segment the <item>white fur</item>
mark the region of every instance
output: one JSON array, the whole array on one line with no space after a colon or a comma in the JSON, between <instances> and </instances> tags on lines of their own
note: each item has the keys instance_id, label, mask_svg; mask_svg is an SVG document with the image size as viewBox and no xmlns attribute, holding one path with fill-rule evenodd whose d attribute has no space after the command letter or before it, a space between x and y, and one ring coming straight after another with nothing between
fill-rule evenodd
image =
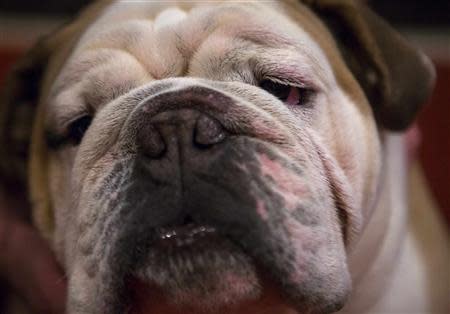
<instances>
[{"instance_id":1,"label":"white fur","mask_svg":"<svg viewBox=\"0 0 450 314\"><path fill-rule=\"evenodd\" d=\"M154 26L156 31L159 31L166 27L169 27L176 24L180 23L187 16L185 12L177 8L170 8L161 12L156 18L154 22Z\"/></svg>"}]
</instances>

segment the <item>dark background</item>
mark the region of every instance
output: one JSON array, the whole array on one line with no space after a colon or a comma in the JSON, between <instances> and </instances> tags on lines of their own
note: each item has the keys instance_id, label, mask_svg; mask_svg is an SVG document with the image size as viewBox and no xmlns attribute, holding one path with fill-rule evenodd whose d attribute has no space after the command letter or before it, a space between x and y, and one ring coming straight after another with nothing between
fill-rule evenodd
<instances>
[{"instance_id":1,"label":"dark background","mask_svg":"<svg viewBox=\"0 0 450 314\"><path fill-rule=\"evenodd\" d=\"M430 0L426 1L420 0L373 0L368 2L374 9L391 22L398 25L407 25L428 27L437 26L450 25L450 0ZM78 9L91 1L87 0L6 0L0 0L0 11L12 13L16 12L21 13L34 13L48 15L70 15L78 11Z\"/></svg>"}]
</instances>

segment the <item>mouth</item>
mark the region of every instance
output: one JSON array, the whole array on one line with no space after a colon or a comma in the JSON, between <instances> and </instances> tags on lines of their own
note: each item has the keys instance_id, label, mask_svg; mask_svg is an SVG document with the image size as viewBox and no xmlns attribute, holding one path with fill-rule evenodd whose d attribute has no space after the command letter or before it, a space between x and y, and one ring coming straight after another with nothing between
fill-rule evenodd
<instances>
[{"instance_id":1,"label":"mouth","mask_svg":"<svg viewBox=\"0 0 450 314\"><path fill-rule=\"evenodd\" d=\"M127 164L130 180L124 179L124 187L119 189L120 208L102 233L115 235L106 244L104 251L106 264L100 273L99 294L101 306L112 313L170 313L241 313L236 310L251 304L260 306L266 298L268 287L274 287L278 306L296 308L296 313L309 312L332 312L341 307L347 294L349 285L342 239L330 192L321 182L313 183L314 179L292 163L290 159L262 143L244 139L240 145L227 145L221 154L210 164L192 164L183 169L182 188L176 188L180 181L168 182L149 180L141 163ZM106 193L98 198L110 209L116 206ZM277 311L255 310L251 307L246 313L284 313ZM146 199L138 195L151 195ZM120 225L120 229L107 229ZM155 173L163 167L155 167Z\"/></svg>"},{"instance_id":2,"label":"mouth","mask_svg":"<svg viewBox=\"0 0 450 314\"><path fill-rule=\"evenodd\" d=\"M180 226L168 227L161 227L156 230L156 241L154 242L154 246L159 249L166 249L171 251L175 249L180 249L185 248L191 250L197 247L201 247L207 245L216 239L218 235L216 228L211 226L195 224L196 223L188 223Z\"/></svg>"},{"instance_id":3,"label":"mouth","mask_svg":"<svg viewBox=\"0 0 450 314\"><path fill-rule=\"evenodd\" d=\"M161 313L159 309L163 303L166 310L171 308L175 311L199 313L199 312L216 313L219 308L232 307L243 302L256 299L260 294L261 287L254 263L242 250L226 237L221 235L215 227L191 222L183 225L157 228L155 232L155 240L147 251L145 256L137 266L129 285L130 313Z\"/></svg>"}]
</instances>

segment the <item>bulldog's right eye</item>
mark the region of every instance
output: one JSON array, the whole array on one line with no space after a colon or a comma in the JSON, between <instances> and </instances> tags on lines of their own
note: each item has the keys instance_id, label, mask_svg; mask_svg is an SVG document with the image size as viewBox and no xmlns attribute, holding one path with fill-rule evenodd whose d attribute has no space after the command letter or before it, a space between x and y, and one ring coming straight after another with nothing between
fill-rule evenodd
<instances>
[{"instance_id":1,"label":"bulldog's right eye","mask_svg":"<svg viewBox=\"0 0 450 314\"><path fill-rule=\"evenodd\" d=\"M88 115L84 115L72 122L69 126L68 132L68 136L72 143L76 145L78 145L81 141L85 133L89 127L92 121L92 116Z\"/></svg>"},{"instance_id":2,"label":"bulldog's right eye","mask_svg":"<svg viewBox=\"0 0 450 314\"><path fill-rule=\"evenodd\" d=\"M308 94L308 90L304 88L276 82L269 79L266 79L260 82L260 87L273 95L288 105L292 106L296 106L303 105L307 99Z\"/></svg>"}]
</instances>

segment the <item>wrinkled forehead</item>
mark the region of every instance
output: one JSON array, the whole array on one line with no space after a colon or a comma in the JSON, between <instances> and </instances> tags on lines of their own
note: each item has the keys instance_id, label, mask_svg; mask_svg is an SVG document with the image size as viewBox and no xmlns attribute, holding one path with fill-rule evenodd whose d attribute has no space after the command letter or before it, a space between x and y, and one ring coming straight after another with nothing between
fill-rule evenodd
<instances>
[{"instance_id":1,"label":"wrinkled forehead","mask_svg":"<svg viewBox=\"0 0 450 314\"><path fill-rule=\"evenodd\" d=\"M108 6L83 34L70 57L52 88L51 95L56 101L48 120L57 121L59 116L66 117L72 112L80 111L80 101L75 97L96 98L88 103L97 109L96 103L101 104L116 95L153 81L173 77L183 77L188 76L223 81L237 81L254 85L263 77L283 77L291 81L319 89L325 86L334 86L334 75L325 55L319 46L302 26L300 21L292 22L277 1L134 1L127 0L115 2ZM96 97L89 97L89 90L94 90ZM99 98L99 93L108 94Z\"/></svg>"},{"instance_id":2,"label":"wrinkled forehead","mask_svg":"<svg viewBox=\"0 0 450 314\"><path fill-rule=\"evenodd\" d=\"M325 57L320 48L302 27L288 19L277 1L134 1L127 0L115 2L108 6L95 22L88 29L82 37L75 51L74 55L86 50L106 48L113 49L121 49L132 53L145 66L154 67L156 63L169 64L165 57L173 57L173 50L177 50L186 59L192 58L203 46L210 44L216 58L226 55L231 50L246 43L264 47L294 49L307 59L305 63L316 63L325 62Z\"/></svg>"},{"instance_id":3,"label":"wrinkled forehead","mask_svg":"<svg viewBox=\"0 0 450 314\"><path fill-rule=\"evenodd\" d=\"M282 17L281 7L274 1L164 1L135 1L126 0L122 1L116 1L109 5L83 36L82 42L90 40L97 35L112 28L122 28L131 22L139 21L145 23L153 32L156 36L172 31L176 33L186 41L197 42L217 31L234 36L243 30L270 37L259 38L263 40L269 40L274 43L283 41L283 37L279 38L282 33L288 37L294 35L295 29L289 29L286 18ZM276 34L276 38L270 38L272 34Z\"/></svg>"}]
</instances>

